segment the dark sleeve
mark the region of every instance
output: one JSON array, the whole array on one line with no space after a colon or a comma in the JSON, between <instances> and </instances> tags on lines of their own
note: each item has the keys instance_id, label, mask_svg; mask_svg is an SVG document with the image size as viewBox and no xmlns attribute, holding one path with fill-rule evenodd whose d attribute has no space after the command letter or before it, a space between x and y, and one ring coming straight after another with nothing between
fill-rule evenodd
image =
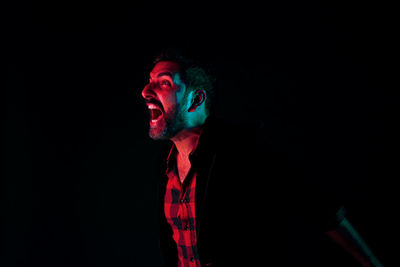
<instances>
[{"instance_id":1,"label":"dark sleeve","mask_svg":"<svg viewBox=\"0 0 400 267\"><path fill-rule=\"evenodd\" d=\"M274 177L273 186L277 190L273 193L278 194L277 199L285 199L285 203L281 204L289 212L293 213L293 220L298 219L311 226L314 230L324 232L336 227L343 218L345 213L344 200L339 190L340 185L334 184L330 175L328 175L330 170L318 166L318 169L324 169L317 174L312 169L314 167L311 162L306 162L301 156L295 157L289 153L287 148L280 146L273 136L269 136L265 131L259 128L257 139L257 150L259 154L262 150L261 163L256 163L266 170L270 176Z\"/></svg>"},{"instance_id":2,"label":"dark sleeve","mask_svg":"<svg viewBox=\"0 0 400 267\"><path fill-rule=\"evenodd\" d=\"M336 227L344 217L346 211L344 205L344 200L338 190L336 185L326 177L314 177L296 163L289 163L286 168L288 168L287 175L291 185L291 189L287 191L292 195L292 206L294 214L307 223L315 230L321 232L326 232Z\"/></svg>"}]
</instances>

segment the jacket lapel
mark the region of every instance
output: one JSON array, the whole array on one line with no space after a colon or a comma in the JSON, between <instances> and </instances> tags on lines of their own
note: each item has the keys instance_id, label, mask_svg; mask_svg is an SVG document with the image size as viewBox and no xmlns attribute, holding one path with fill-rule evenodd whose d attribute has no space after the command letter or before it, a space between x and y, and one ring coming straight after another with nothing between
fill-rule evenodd
<instances>
[{"instance_id":1,"label":"jacket lapel","mask_svg":"<svg viewBox=\"0 0 400 267\"><path fill-rule=\"evenodd\" d=\"M205 204L207 196L207 190L209 186L210 182L212 178L213 168L216 158L217 151L216 142L216 123L215 118L209 117L204 126L203 134L200 138L198 146L196 150L192 156L192 161L195 166L193 166L197 171L196 187L195 198L195 211L197 238L199 236L201 229L201 223L203 215L203 211Z\"/></svg>"}]
</instances>

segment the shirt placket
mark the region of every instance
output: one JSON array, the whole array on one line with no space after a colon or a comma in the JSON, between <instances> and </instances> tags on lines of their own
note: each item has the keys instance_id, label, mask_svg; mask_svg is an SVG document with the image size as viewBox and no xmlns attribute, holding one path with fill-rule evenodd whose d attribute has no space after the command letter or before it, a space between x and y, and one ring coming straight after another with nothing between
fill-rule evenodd
<instances>
[{"instance_id":1,"label":"shirt placket","mask_svg":"<svg viewBox=\"0 0 400 267\"><path fill-rule=\"evenodd\" d=\"M193 267L197 266L197 264L192 249L195 244L194 245L194 240L193 233L191 230L189 211L190 207L190 195L187 195L188 193L187 187L181 191L182 192L180 200L180 212L184 238L186 247L191 249L187 252L187 266Z\"/></svg>"}]
</instances>

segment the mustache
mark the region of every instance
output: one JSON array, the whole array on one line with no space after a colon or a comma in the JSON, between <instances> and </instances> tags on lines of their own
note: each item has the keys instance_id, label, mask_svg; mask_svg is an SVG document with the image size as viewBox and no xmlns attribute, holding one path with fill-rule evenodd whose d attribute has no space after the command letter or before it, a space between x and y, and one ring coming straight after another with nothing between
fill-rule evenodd
<instances>
[{"instance_id":1,"label":"mustache","mask_svg":"<svg viewBox=\"0 0 400 267\"><path fill-rule=\"evenodd\" d=\"M157 101L159 100L153 99L145 99L145 103L148 104L153 104L157 106L164 112L163 106L162 106L161 102Z\"/></svg>"}]
</instances>

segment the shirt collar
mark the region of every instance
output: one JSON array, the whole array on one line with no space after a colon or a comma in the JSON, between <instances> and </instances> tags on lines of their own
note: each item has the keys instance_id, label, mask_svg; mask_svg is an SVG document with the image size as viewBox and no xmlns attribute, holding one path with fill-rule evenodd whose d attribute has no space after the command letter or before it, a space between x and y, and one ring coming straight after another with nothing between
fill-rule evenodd
<instances>
[{"instance_id":1,"label":"shirt collar","mask_svg":"<svg viewBox=\"0 0 400 267\"><path fill-rule=\"evenodd\" d=\"M216 118L209 116L206 120L203 126L203 130L200 136L198 144L194 152L190 153L189 158L192 164L196 164L202 157L207 155L211 153L215 148L215 140L212 135L215 130L216 126ZM168 155L166 162L167 169L166 172L169 172L173 167L175 162L177 149L174 143L172 146Z\"/></svg>"},{"instance_id":2,"label":"shirt collar","mask_svg":"<svg viewBox=\"0 0 400 267\"><path fill-rule=\"evenodd\" d=\"M167 158L166 163L167 168L166 169L166 173L168 173L173 167L174 162L175 162L177 150L175 145L173 144L171 148Z\"/></svg>"}]
</instances>

